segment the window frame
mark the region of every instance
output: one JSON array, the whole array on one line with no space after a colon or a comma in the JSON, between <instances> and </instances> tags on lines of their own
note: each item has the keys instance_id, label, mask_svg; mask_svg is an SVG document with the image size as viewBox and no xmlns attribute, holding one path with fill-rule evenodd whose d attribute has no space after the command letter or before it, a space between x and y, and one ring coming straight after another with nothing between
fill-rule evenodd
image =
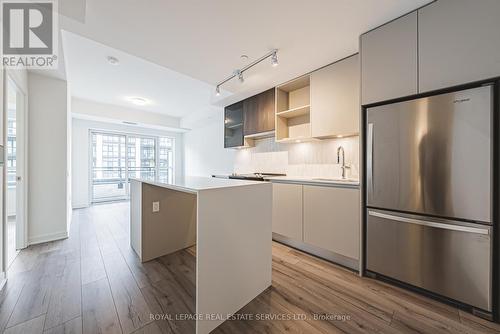
<instances>
[{"instance_id":1,"label":"window frame","mask_svg":"<svg viewBox=\"0 0 500 334\"><path fill-rule=\"evenodd\" d=\"M89 180L88 184L89 194L89 203L94 203L114 201L122 199L130 199L130 189L129 166L128 145L130 137L151 139L154 140L155 150L155 165L154 169L155 173L155 181L159 180L160 171L168 170L168 182L175 180L176 152L176 138L171 135L152 135L135 132L127 132L112 130L91 128L88 133L89 139L88 143L89 163L89 169L88 174ZM94 159L93 142L93 136L95 134L104 136L108 135L119 136L125 136L125 175L126 193L125 197L107 198L101 200L93 198L93 163ZM169 139L172 143L170 151L172 152L172 160L171 166L160 168L160 139L163 138Z\"/></svg>"}]
</instances>

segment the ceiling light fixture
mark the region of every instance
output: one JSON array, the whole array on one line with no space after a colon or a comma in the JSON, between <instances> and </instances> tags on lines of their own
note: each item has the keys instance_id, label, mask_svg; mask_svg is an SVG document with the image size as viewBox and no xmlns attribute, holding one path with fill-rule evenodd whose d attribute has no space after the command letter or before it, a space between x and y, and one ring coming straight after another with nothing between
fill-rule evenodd
<instances>
[{"instance_id":1,"label":"ceiling light fixture","mask_svg":"<svg viewBox=\"0 0 500 334\"><path fill-rule=\"evenodd\" d=\"M234 76L237 76L239 81L242 83L244 82L243 72L242 74L241 70L235 70L234 72Z\"/></svg>"},{"instance_id":2,"label":"ceiling light fixture","mask_svg":"<svg viewBox=\"0 0 500 334\"><path fill-rule=\"evenodd\" d=\"M240 69L235 69L237 70L233 71L233 74L228 77L217 84L215 92L216 96L220 96L220 86L232 79L236 77L237 77L242 84L244 81L243 73L254 66L268 58L271 57L271 65L274 67L278 65L278 60L277 55L278 49L273 49L273 50L266 54L260 58L252 62Z\"/></svg>"},{"instance_id":3,"label":"ceiling light fixture","mask_svg":"<svg viewBox=\"0 0 500 334\"><path fill-rule=\"evenodd\" d=\"M129 101L134 104L136 105L143 106L149 104L149 100L146 99L141 97L129 97L128 100Z\"/></svg>"},{"instance_id":4,"label":"ceiling light fixture","mask_svg":"<svg viewBox=\"0 0 500 334\"><path fill-rule=\"evenodd\" d=\"M274 67L278 66L279 62L278 64L277 50L276 52L275 50L271 57L271 65Z\"/></svg>"},{"instance_id":5,"label":"ceiling light fixture","mask_svg":"<svg viewBox=\"0 0 500 334\"><path fill-rule=\"evenodd\" d=\"M109 56L106 58L109 64L114 65L115 65L115 66L119 64L119 59L115 57L111 56Z\"/></svg>"}]
</instances>

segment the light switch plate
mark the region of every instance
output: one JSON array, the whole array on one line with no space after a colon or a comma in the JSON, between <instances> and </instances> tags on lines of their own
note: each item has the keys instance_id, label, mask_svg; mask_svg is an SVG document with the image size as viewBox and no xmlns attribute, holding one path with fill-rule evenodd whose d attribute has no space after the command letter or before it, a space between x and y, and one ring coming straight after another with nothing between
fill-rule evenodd
<instances>
[{"instance_id":1,"label":"light switch plate","mask_svg":"<svg viewBox=\"0 0 500 334\"><path fill-rule=\"evenodd\" d=\"M153 213L155 213L160 211L160 203L158 202L153 202Z\"/></svg>"}]
</instances>

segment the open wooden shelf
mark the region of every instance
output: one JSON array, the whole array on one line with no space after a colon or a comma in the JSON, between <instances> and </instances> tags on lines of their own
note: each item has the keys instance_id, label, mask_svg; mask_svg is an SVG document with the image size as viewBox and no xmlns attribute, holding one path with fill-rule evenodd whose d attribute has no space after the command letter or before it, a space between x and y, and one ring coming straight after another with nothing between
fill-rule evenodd
<instances>
[{"instance_id":1,"label":"open wooden shelf","mask_svg":"<svg viewBox=\"0 0 500 334\"><path fill-rule=\"evenodd\" d=\"M311 136L310 111L310 77L307 75L276 87L276 134L275 138L277 142L290 142L308 140Z\"/></svg>"},{"instance_id":2,"label":"open wooden shelf","mask_svg":"<svg viewBox=\"0 0 500 334\"><path fill-rule=\"evenodd\" d=\"M286 118L291 118L300 116L307 115L310 113L310 105L304 105L306 106L302 106L290 109L283 111L277 113L278 116Z\"/></svg>"}]
</instances>

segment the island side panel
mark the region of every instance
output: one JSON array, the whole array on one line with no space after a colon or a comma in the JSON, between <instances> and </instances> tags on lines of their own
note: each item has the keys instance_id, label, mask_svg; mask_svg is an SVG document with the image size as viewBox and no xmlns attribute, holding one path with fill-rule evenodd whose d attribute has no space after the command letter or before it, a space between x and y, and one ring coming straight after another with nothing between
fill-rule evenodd
<instances>
[{"instance_id":1,"label":"island side panel","mask_svg":"<svg viewBox=\"0 0 500 334\"><path fill-rule=\"evenodd\" d=\"M194 193L183 192L143 183L142 190L142 252L141 261L144 262L195 245L196 241L196 227L197 195ZM153 202L159 202L159 212L153 212Z\"/></svg>"},{"instance_id":2,"label":"island side panel","mask_svg":"<svg viewBox=\"0 0 500 334\"><path fill-rule=\"evenodd\" d=\"M197 299L196 311L198 315L214 314L223 315L234 314L271 285L272 265L272 186L269 182L260 184L199 191L198 198L197 248L197 289L196 293ZM208 333L222 323L222 319L210 320L197 320L197 334L203 334Z\"/></svg>"},{"instance_id":3,"label":"island side panel","mask_svg":"<svg viewBox=\"0 0 500 334\"><path fill-rule=\"evenodd\" d=\"M140 258L142 257L141 252L142 246L141 242L142 238L141 234L142 216L142 183L135 180L131 180L130 185L130 242L131 246Z\"/></svg>"}]
</instances>

